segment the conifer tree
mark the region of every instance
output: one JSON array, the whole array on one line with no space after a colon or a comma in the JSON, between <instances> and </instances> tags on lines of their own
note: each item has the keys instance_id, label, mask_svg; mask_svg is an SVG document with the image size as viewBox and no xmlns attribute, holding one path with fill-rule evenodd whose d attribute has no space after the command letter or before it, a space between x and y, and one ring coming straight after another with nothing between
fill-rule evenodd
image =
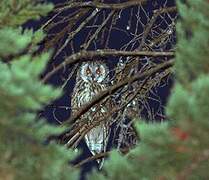
<instances>
[{"instance_id":1,"label":"conifer tree","mask_svg":"<svg viewBox=\"0 0 209 180\"><path fill-rule=\"evenodd\" d=\"M39 43L44 37L43 31L23 30L21 27L22 24L32 19L37 19L46 14L54 7L50 4L43 4L33 0L4 0L0 2L0 91L0 165L0 179L7 180L14 180L18 179L25 180L47 180L78 179L78 172L70 167L68 163L74 154L65 148L55 144L44 145L43 141L47 135L57 133L64 129L47 124L44 120L37 117L37 113L43 106L61 95L61 91L48 85L43 85L39 78L45 67L47 62L50 57L50 53L43 53L38 55L34 55Z\"/></svg>"},{"instance_id":2,"label":"conifer tree","mask_svg":"<svg viewBox=\"0 0 209 180\"><path fill-rule=\"evenodd\" d=\"M167 106L167 114L169 118L168 123L154 124L147 124L141 123L136 125L140 133L141 141L137 147L125 156L121 156L118 152L112 152L109 160L105 165L105 174L94 172L89 179L114 180L112 179L149 180L157 179L162 180L187 179L196 180L209 178L209 144L208 140L209 134L209 101L208 97L209 87L209 60L208 62L209 53L208 49L209 45L209 3L205 0L192 0L183 2L178 0L177 3L180 16L177 26L177 33L178 37L175 68L175 73L176 81Z\"/></svg>"}]
</instances>

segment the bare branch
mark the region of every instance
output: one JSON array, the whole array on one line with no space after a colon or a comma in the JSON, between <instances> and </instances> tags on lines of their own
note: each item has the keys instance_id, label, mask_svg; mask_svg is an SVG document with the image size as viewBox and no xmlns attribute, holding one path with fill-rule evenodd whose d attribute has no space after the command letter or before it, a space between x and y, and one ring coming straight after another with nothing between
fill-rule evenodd
<instances>
[{"instance_id":1,"label":"bare branch","mask_svg":"<svg viewBox=\"0 0 209 180\"><path fill-rule=\"evenodd\" d=\"M67 65L71 65L78 62L79 61L85 59L90 60L94 58L94 57L98 57L115 56L150 56L154 57L165 56L174 56L174 52L161 52L143 51L119 51L112 49L105 49L101 50L93 51L88 51L84 50L72 55L66 59L66 60L51 71L45 75L43 79L42 80L43 83L47 83L46 82L50 77L56 73L61 69Z\"/></svg>"},{"instance_id":2,"label":"bare branch","mask_svg":"<svg viewBox=\"0 0 209 180\"><path fill-rule=\"evenodd\" d=\"M133 1L122 2L124 3L111 4L109 3L107 4L99 2L90 2L92 1L84 2L75 2L65 5L64 6L65 7L59 7L59 6L55 8L55 11L61 11L72 8L77 8L90 7L102 9L112 9L119 10L127 8L138 5L140 5L147 2L147 0L131 0ZM62 6L64 5L62 5L60 5Z\"/></svg>"}]
</instances>

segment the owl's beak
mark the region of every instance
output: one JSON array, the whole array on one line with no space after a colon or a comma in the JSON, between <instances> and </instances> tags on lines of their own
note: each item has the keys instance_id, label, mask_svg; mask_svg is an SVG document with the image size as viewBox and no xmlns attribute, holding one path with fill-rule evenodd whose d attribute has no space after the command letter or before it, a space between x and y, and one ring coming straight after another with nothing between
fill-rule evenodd
<instances>
[{"instance_id":1,"label":"owl's beak","mask_svg":"<svg viewBox=\"0 0 209 180\"><path fill-rule=\"evenodd\" d=\"M95 75L91 74L93 75L91 77L94 82L95 79Z\"/></svg>"}]
</instances>

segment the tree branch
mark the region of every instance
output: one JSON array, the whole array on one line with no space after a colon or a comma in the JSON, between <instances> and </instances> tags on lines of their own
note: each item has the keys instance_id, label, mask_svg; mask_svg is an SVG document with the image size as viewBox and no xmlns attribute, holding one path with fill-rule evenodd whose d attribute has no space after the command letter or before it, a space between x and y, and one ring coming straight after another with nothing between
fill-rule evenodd
<instances>
[{"instance_id":1,"label":"tree branch","mask_svg":"<svg viewBox=\"0 0 209 180\"><path fill-rule=\"evenodd\" d=\"M103 9L110 9L119 10L127 8L138 5L140 5L147 2L147 0L134 0L136 1L132 0L132 1L129 0L129 1L121 3L108 3L94 2L88 1L90 2L74 2L69 4L69 3L64 5L64 7L59 7L59 6L55 8L55 11L61 11L72 8L80 8L89 7Z\"/></svg>"},{"instance_id":2,"label":"tree branch","mask_svg":"<svg viewBox=\"0 0 209 180\"><path fill-rule=\"evenodd\" d=\"M87 163L94 160L100 159L109 155L112 151L108 151L106 152L100 153L89 157L81 161L75 165L73 166L76 168L78 168ZM122 151L120 152L126 153L130 150L125 148L120 150Z\"/></svg>"},{"instance_id":3,"label":"tree branch","mask_svg":"<svg viewBox=\"0 0 209 180\"><path fill-rule=\"evenodd\" d=\"M95 57L99 57L114 56L151 56L155 57L162 56L174 56L174 52L162 52L144 51L119 51L112 49L104 49L102 50L92 51L88 51L84 50L70 56L62 63L55 68L53 70L46 74L42 80L43 83L46 83L47 80L61 69L67 65L71 65L76 63L84 59L91 60Z\"/></svg>"}]
</instances>

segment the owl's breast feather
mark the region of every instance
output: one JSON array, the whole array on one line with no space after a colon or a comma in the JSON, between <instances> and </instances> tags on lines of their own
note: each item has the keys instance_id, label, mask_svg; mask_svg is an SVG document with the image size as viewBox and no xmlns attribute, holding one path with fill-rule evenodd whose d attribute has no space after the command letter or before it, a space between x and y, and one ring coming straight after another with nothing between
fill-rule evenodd
<instances>
[{"instance_id":1,"label":"owl's breast feather","mask_svg":"<svg viewBox=\"0 0 209 180\"><path fill-rule=\"evenodd\" d=\"M85 88L82 89L82 91L80 91L77 97L77 98L79 102L78 104L81 106L82 106L87 103L88 103L100 92L105 89L105 85L100 84L96 83L96 84L85 83L84 86Z\"/></svg>"}]
</instances>

